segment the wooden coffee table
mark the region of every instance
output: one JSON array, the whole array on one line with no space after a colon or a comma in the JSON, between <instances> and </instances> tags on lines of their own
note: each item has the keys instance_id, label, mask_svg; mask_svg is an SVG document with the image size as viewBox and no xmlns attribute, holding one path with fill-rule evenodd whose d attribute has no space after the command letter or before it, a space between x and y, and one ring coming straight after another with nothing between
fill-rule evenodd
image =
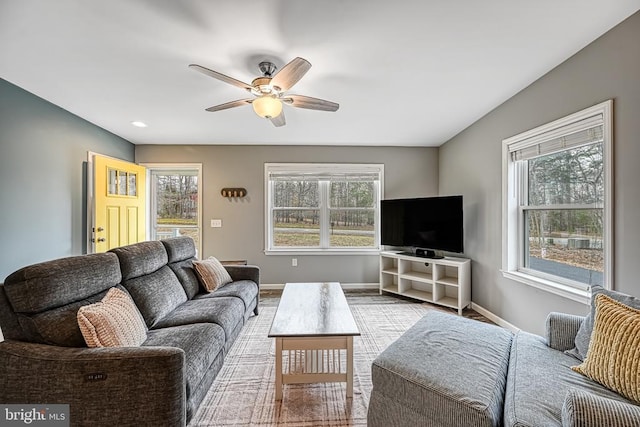
<instances>
[{"instance_id":1,"label":"wooden coffee table","mask_svg":"<svg viewBox=\"0 0 640 427\"><path fill-rule=\"evenodd\" d=\"M276 339L275 361L276 365L276 387L275 400L282 400L282 384L291 384L325 382L346 382L346 397L353 397L353 337L360 335L340 284L336 282L325 283L286 283L268 336Z\"/></svg>"}]
</instances>

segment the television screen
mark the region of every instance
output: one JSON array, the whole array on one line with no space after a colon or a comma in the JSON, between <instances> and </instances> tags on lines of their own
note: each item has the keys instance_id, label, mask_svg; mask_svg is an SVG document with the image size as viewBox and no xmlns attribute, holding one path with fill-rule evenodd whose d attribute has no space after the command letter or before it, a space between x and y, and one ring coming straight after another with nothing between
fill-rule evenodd
<instances>
[{"instance_id":1,"label":"television screen","mask_svg":"<svg viewBox=\"0 0 640 427\"><path fill-rule=\"evenodd\" d=\"M381 200L381 244L392 246L408 246L416 248L463 253L463 203L462 196L439 197Z\"/></svg>"}]
</instances>

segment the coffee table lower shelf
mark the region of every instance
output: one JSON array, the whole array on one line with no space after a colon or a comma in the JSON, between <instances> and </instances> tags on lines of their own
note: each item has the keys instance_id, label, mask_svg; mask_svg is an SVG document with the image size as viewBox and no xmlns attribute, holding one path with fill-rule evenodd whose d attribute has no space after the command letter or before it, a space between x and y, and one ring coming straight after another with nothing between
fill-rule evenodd
<instances>
[{"instance_id":1,"label":"coffee table lower shelf","mask_svg":"<svg viewBox=\"0 0 640 427\"><path fill-rule=\"evenodd\" d=\"M276 370L276 391L275 396L276 400L282 400L283 384L319 383L332 382L346 382L346 397L353 397L353 336L348 336L276 337L276 350L275 354Z\"/></svg>"}]
</instances>

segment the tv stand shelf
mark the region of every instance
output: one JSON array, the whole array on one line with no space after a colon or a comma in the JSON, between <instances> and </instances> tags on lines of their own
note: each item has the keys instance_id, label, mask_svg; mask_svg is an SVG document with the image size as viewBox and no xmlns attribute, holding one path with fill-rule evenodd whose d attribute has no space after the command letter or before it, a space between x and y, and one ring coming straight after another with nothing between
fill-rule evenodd
<instances>
[{"instance_id":1,"label":"tv stand shelf","mask_svg":"<svg viewBox=\"0 0 640 427\"><path fill-rule=\"evenodd\" d=\"M380 277L379 290L380 294L386 292L400 295L456 309L460 315L465 307L469 306L471 302L470 271L471 260L465 258L447 257L440 259L435 259L413 256L401 252L383 251L380 255Z\"/></svg>"}]
</instances>

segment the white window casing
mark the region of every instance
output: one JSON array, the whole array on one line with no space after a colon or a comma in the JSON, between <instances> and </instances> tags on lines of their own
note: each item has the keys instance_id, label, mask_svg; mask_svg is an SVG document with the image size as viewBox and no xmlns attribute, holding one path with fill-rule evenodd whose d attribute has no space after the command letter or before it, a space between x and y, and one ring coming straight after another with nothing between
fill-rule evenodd
<instances>
[{"instance_id":1,"label":"white window casing","mask_svg":"<svg viewBox=\"0 0 640 427\"><path fill-rule=\"evenodd\" d=\"M343 254L356 255L377 255L380 249L379 222L379 203L382 198L383 188L384 164L352 164L302 163L265 163L265 173L264 177L265 191L265 255L287 255L292 254L325 255ZM283 210L287 211L296 210L304 211L317 210L319 219L319 244L308 247L298 246L276 246L274 242L273 215L276 210ZM338 247L330 245L330 215L333 210L345 211L350 209L357 210L371 210L374 214L374 244L369 247ZM374 183L374 193L373 207L347 207L331 208L329 199L330 183L336 181L340 182L359 181L369 181ZM317 205L290 207L274 206L274 183L279 181L297 181L318 182L318 194Z\"/></svg>"},{"instance_id":2,"label":"white window casing","mask_svg":"<svg viewBox=\"0 0 640 427\"><path fill-rule=\"evenodd\" d=\"M503 160L502 187L502 272L504 277L583 303L589 303L589 287L560 277L524 268L523 248L526 235L525 213L537 210L556 210L603 209L602 247L604 260L603 285L609 289L613 288L613 171L612 112L613 102L609 100L552 122L503 140L502 156ZM572 203L566 204L528 205L527 170L523 165L528 160L600 142L602 142L603 155L604 193L603 202L590 204Z\"/></svg>"}]
</instances>

